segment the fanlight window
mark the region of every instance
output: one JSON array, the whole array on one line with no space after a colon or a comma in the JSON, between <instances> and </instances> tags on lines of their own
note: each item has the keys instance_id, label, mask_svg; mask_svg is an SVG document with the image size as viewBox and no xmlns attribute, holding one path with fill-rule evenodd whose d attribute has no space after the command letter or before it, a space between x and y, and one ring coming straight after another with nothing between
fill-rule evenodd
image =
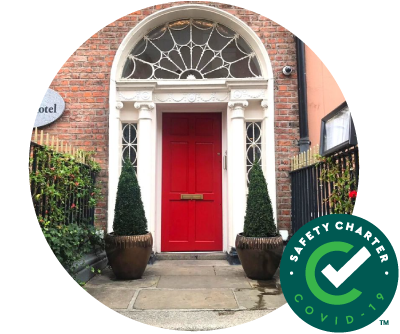
<instances>
[{"instance_id":1,"label":"fanlight window","mask_svg":"<svg viewBox=\"0 0 400 334\"><path fill-rule=\"evenodd\" d=\"M138 42L129 55L124 66L122 75L122 79L185 79L246 78L260 77L261 73L259 63L253 51L244 39L231 29L221 24L202 19L183 19L171 22L153 29Z\"/></svg>"}]
</instances>

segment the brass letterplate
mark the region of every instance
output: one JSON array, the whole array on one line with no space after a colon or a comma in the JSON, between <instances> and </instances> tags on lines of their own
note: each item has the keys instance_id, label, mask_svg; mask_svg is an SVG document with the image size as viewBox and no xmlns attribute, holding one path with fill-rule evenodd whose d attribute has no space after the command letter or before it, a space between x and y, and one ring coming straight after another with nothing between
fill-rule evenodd
<instances>
[{"instance_id":1,"label":"brass letterplate","mask_svg":"<svg viewBox=\"0 0 400 334\"><path fill-rule=\"evenodd\" d=\"M181 200L203 200L203 194L181 194Z\"/></svg>"}]
</instances>

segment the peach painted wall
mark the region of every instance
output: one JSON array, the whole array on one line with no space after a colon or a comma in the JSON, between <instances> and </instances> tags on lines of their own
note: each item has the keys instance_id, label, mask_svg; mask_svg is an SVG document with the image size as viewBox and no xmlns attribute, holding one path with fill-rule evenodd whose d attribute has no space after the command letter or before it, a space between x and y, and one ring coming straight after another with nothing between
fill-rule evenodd
<instances>
[{"instance_id":1,"label":"peach painted wall","mask_svg":"<svg viewBox=\"0 0 400 334\"><path fill-rule=\"evenodd\" d=\"M321 119L345 101L345 99L340 89L335 80L327 68L311 49L305 46L306 75L307 85L308 125L309 123L309 137L312 147L320 143L320 131Z\"/></svg>"}]
</instances>

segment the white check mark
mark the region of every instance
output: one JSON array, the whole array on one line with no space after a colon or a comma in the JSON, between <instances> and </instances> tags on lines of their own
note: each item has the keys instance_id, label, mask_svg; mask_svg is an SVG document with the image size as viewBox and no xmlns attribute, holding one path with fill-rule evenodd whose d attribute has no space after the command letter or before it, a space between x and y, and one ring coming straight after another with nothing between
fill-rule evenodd
<instances>
[{"instance_id":1,"label":"white check mark","mask_svg":"<svg viewBox=\"0 0 400 334\"><path fill-rule=\"evenodd\" d=\"M330 264L323 269L322 272L331 283L337 288L344 282L364 263L371 255L369 251L364 247L363 247L337 272Z\"/></svg>"}]
</instances>

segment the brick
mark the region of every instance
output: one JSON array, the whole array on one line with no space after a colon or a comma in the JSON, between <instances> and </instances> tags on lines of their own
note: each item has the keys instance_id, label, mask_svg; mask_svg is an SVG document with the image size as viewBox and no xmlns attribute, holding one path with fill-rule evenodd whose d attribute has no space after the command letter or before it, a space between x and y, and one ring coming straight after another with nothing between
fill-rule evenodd
<instances>
[{"instance_id":1,"label":"brick","mask_svg":"<svg viewBox=\"0 0 400 334\"><path fill-rule=\"evenodd\" d=\"M72 145L97 152L97 160L100 164L102 169L98 179L102 181L102 192L107 195L108 183L107 177L108 161L108 103L110 71L115 54L125 36L138 22L154 12L169 7L192 2L181 1L152 6L129 14L108 25L95 34L79 47L58 72L50 87L61 93L66 103L66 110L60 120L49 125L46 130L52 134L61 135L68 139ZM237 17L246 23L260 38L266 48L271 60L275 79L275 99L276 169L276 181L279 186L277 190L278 208L278 227L290 230L290 207L289 158L300 151L296 142L299 138L299 127L297 92L297 76L286 77L281 72L283 66L288 65L296 67L295 45L293 35L283 27L266 17L239 7L225 4L203 1L197 3L217 7ZM107 196L96 209L96 226L104 229L107 225Z\"/></svg>"}]
</instances>

